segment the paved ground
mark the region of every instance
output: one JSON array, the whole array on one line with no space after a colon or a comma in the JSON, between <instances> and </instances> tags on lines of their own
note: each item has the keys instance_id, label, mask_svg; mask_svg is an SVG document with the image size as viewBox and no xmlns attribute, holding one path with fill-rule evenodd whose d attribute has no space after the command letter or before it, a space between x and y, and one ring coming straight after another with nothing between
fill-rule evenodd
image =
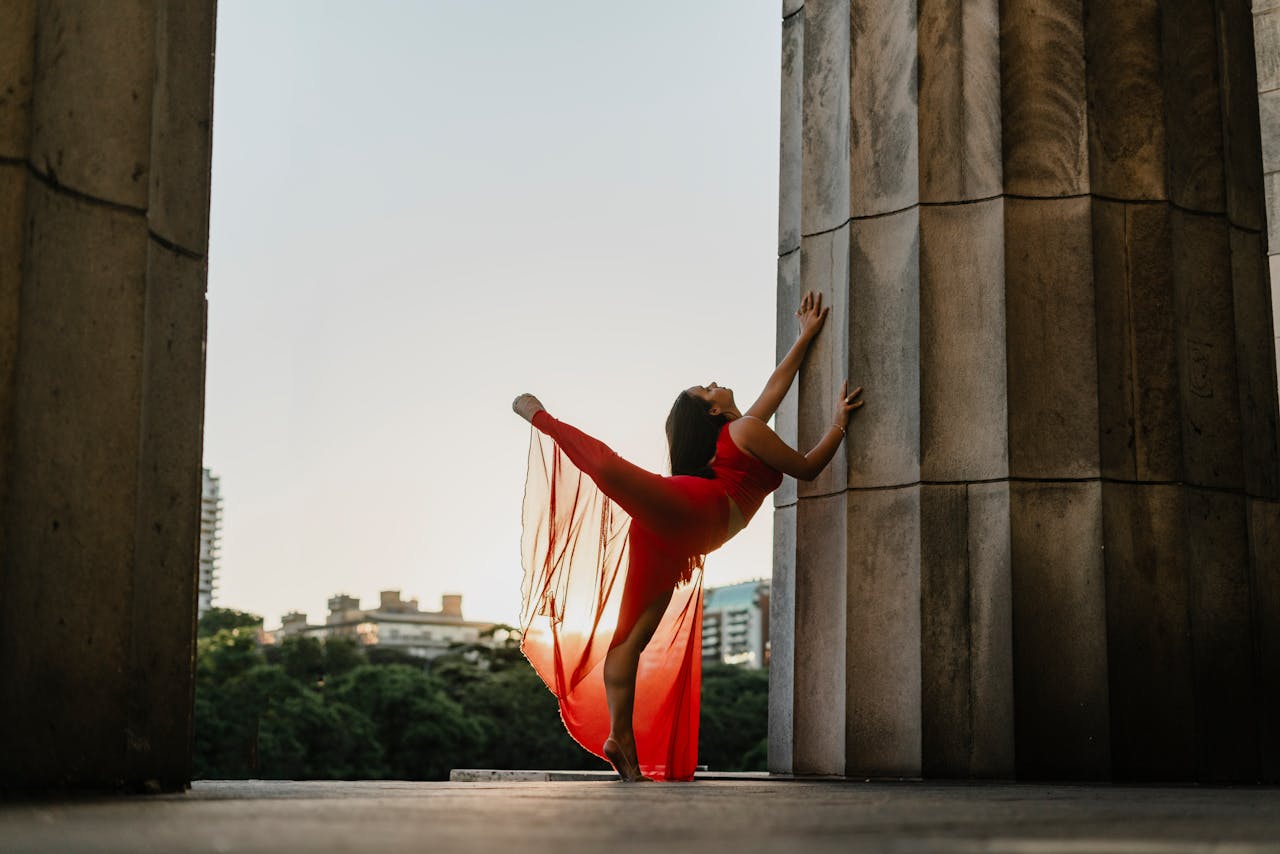
<instances>
[{"instance_id":1,"label":"paved ground","mask_svg":"<svg viewBox=\"0 0 1280 854\"><path fill-rule=\"evenodd\" d=\"M1269 789L725 780L690 783L625 785L617 782L437 783L379 782L200 782L186 795L105 799L74 802L0 804L0 852L241 852L410 851L532 854L589 851L666 852L670 851L1109 852L1280 852L1280 789Z\"/></svg>"}]
</instances>

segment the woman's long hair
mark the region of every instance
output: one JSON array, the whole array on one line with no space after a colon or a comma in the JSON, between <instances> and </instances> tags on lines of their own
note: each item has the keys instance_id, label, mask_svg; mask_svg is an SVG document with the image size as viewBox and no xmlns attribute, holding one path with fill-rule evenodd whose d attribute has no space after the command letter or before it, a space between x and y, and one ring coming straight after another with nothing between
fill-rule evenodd
<instances>
[{"instance_id":1,"label":"woman's long hair","mask_svg":"<svg viewBox=\"0 0 1280 854\"><path fill-rule=\"evenodd\" d=\"M716 441L721 428L728 420L727 415L710 415L708 403L690 394L683 390L677 397L666 420L666 433L669 447L671 475L691 475L714 480L715 475L709 465L715 454Z\"/></svg>"}]
</instances>

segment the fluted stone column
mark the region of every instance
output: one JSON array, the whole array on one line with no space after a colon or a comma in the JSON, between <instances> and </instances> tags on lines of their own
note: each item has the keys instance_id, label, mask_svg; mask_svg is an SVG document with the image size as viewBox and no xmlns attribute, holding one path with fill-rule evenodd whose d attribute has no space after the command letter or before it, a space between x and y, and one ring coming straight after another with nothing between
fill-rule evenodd
<instances>
[{"instance_id":1,"label":"fluted stone column","mask_svg":"<svg viewBox=\"0 0 1280 854\"><path fill-rule=\"evenodd\" d=\"M822 290L833 312L777 422L780 432L807 447L824 430L841 379L866 386L866 402L833 469L811 484L787 484L777 493L769 767L778 772L890 776L1274 781L1280 771L1280 459L1277 454L1277 380L1263 185L1270 92L1280 86L1280 4L1247 1L959 0L784 2L778 346L791 342L790 308L804 289Z\"/></svg>"},{"instance_id":2,"label":"fluted stone column","mask_svg":"<svg viewBox=\"0 0 1280 854\"><path fill-rule=\"evenodd\" d=\"M176 788L190 780L194 633L203 407L205 303L215 3L211 0L76 2L9 0L0 4L0 786L7 788L79 787Z\"/></svg>"}]
</instances>

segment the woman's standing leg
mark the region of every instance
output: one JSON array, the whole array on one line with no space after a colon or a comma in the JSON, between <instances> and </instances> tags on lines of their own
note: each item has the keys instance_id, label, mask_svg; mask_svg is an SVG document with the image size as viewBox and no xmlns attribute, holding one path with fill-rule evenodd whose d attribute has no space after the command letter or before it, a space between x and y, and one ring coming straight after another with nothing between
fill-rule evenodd
<instances>
[{"instance_id":1,"label":"woman's standing leg","mask_svg":"<svg viewBox=\"0 0 1280 854\"><path fill-rule=\"evenodd\" d=\"M636 683L640 656L661 621L671 597L671 589L651 601L636 620L627 636L612 645L605 658L603 674L610 719L610 735L604 746L604 752L625 780L649 779L640 775L633 725Z\"/></svg>"}]
</instances>

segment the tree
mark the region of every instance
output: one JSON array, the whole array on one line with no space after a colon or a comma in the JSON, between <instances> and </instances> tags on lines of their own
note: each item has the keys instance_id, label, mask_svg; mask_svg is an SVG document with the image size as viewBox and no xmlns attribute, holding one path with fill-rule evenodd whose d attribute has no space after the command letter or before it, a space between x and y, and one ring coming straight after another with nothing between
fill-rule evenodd
<instances>
[{"instance_id":1,"label":"tree","mask_svg":"<svg viewBox=\"0 0 1280 854\"><path fill-rule=\"evenodd\" d=\"M477 721L483 729L484 741L470 764L474 767L499 768L608 770L608 765L576 743L567 733L561 720L557 701L528 662L521 658L520 662L473 679L460 680L455 683L455 697L471 719Z\"/></svg>"},{"instance_id":2,"label":"tree","mask_svg":"<svg viewBox=\"0 0 1280 854\"><path fill-rule=\"evenodd\" d=\"M210 686L223 684L230 679L264 662L255 635L242 629L223 629L212 635L198 639L196 676L197 688L203 683Z\"/></svg>"},{"instance_id":3,"label":"tree","mask_svg":"<svg viewBox=\"0 0 1280 854\"><path fill-rule=\"evenodd\" d=\"M467 717L462 708L447 695L440 680L414 667L403 665L366 665L355 669L326 685L325 692L329 701L348 705L372 720L384 752L384 766L390 778L418 780L447 779L451 768L468 766L482 742L483 731L479 724Z\"/></svg>"},{"instance_id":4,"label":"tree","mask_svg":"<svg viewBox=\"0 0 1280 854\"><path fill-rule=\"evenodd\" d=\"M424 671L427 667L425 660L419 657L400 649L375 645L365 650L365 656L369 664L376 665L401 665L408 666Z\"/></svg>"},{"instance_id":5,"label":"tree","mask_svg":"<svg viewBox=\"0 0 1280 854\"><path fill-rule=\"evenodd\" d=\"M702 708L699 745L699 761L715 771L766 770L764 752L761 748L761 742L767 739L768 691L768 671L743 668L731 665L704 665L702 681Z\"/></svg>"},{"instance_id":6,"label":"tree","mask_svg":"<svg viewBox=\"0 0 1280 854\"><path fill-rule=\"evenodd\" d=\"M373 723L365 716L348 706L329 704L316 692L292 678L281 667L262 665L238 676L225 686L229 705L237 711L239 744L244 748L248 772L253 776L269 779L346 779L374 777L383 774L382 754Z\"/></svg>"},{"instance_id":7,"label":"tree","mask_svg":"<svg viewBox=\"0 0 1280 854\"><path fill-rule=\"evenodd\" d=\"M324 679L329 680L341 676L368 662L362 646L355 639L342 637L331 637L324 642Z\"/></svg>"},{"instance_id":8,"label":"tree","mask_svg":"<svg viewBox=\"0 0 1280 854\"><path fill-rule=\"evenodd\" d=\"M323 680L325 673L325 654L323 645L319 639L307 636L286 637L280 646L281 652L281 664L285 672L291 677L309 686L314 687Z\"/></svg>"},{"instance_id":9,"label":"tree","mask_svg":"<svg viewBox=\"0 0 1280 854\"><path fill-rule=\"evenodd\" d=\"M197 629L197 637L206 637L211 636L222 630L247 629L259 629L263 624L263 617L259 615L226 608L212 607L199 618Z\"/></svg>"}]
</instances>

